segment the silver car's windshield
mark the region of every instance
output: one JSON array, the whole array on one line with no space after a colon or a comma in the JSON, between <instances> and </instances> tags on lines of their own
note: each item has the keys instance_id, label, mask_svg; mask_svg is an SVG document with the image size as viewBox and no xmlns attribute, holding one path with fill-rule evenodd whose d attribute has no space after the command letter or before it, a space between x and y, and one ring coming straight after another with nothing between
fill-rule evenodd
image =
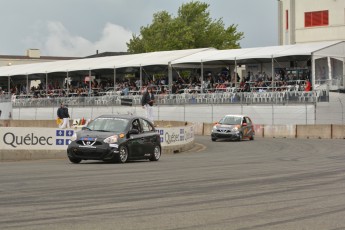
<instances>
[{"instance_id":1,"label":"silver car's windshield","mask_svg":"<svg viewBox=\"0 0 345 230\"><path fill-rule=\"evenodd\" d=\"M241 124L242 119L241 117L233 116L226 116L222 118L219 122L219 124L233 125L237 125Z\"/></svg>"},{"instance_id":2,"label":"silver car's windshield","mask_svg":"<svg viewBox=\"0 0 345 230\"><path fill-rule=\"evenodd\" d=\"M115 118L98 118L93 121L87 126L88 129L93 131L112 132L121 133L119 132L124 132L128 124L128 120L127 119Z\"/></svg>"}]
</instances>

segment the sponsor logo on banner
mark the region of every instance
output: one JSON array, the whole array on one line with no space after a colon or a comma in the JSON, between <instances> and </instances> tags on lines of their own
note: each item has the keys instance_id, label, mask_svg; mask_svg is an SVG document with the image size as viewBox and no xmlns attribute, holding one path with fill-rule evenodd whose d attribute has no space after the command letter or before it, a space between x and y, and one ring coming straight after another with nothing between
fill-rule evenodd
<instances>
[{"instance_id":1,"label":"sponsor logo on banner","mask_svg":"<svg viewBox=\"0 0 345 230\"><path fill-rule=\"evenodd\" d=\"M21 146L29 146L44 145L42 146L49 145L53 145L53 142L52 137L40 136L35 135L37 134L31 133L21 135L13 132L6 132L3 136L3 143L14 148L17 148Z\"/></svg>"},{"instance_id":2,"label":"sponsor logo on banner","mask_svg":"<svg viewBox=\"0 0 345 230\"><path fill-rule=\"evenodd\" d=\"M30 128L28 133L28 129L24 129L20 127L5 127L0 129L0 149L14 149L36 150L40 149L49 150L53 150L59 148L66 148L71 141L70 140L74 133L74 130L65 130L50 128Z\"/></svg>"},{"instance_id":3,"label":"sponsor logo on banner","mask_svg":"<svg viewBox=\"0 0 345 230\"><path fill-rule=\"evenodd\" d=\"M65 145L69 145L71 141L70 138L74 134L74 130L56 130L56 145L60 145L58 146Z\"/></svg>"},{"instance_id":4,"label":"sponsor logo on banner","mask_svg":"<svg viewBox=\"0 0 345 230\"><path fill-rule=\"evenodd\" d=\"M171 132L165 132L164 139L165 137L165 141L167 144L171 144L177 142L179 142L180 141L180 137L179 133L177 133L172 130Z\"/></svg>"}]
</instances>

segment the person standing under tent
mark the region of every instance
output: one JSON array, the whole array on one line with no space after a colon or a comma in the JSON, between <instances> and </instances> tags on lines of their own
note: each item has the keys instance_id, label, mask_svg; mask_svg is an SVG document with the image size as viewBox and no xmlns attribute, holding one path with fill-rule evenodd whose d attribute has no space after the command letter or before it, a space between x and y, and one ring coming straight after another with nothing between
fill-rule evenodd
<instances>
[{"instance_id":1,"label":"person standing under tent","mask_svg":"<svg viewBox=\"0 0 345 230\"><path fill-rule=\"evenodd\" d=\"M147 119L148 119L153 123L154 123L153 116L153 110L152 106L153 106L155 100L154 95L152 91L152 87L150 86L148 86L146 91L143 94L141 102L142 106L146 111L146 115Z\"/></svg>"}]
</instances>

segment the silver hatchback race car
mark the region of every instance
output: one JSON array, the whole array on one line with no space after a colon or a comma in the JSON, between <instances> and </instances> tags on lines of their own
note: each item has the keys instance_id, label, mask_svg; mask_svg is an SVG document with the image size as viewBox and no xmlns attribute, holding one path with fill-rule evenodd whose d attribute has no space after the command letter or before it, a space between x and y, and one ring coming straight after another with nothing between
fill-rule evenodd
<instances>
[{"instance_id":1,"label":"silver hatchback race car","mask_svg":"<svg viewBox=\"0 0 345 230\"><path fill-rule=\"evenodd\" d=\"M248 116L238 115L225 115L222 119L213 126L211 135L211 139L212 141L216 141L218 139L227 139L236 140L240 141L244 139L254 140L255 131L254 130L253 124L251 120Z\"/></svg>"}]
</instances>

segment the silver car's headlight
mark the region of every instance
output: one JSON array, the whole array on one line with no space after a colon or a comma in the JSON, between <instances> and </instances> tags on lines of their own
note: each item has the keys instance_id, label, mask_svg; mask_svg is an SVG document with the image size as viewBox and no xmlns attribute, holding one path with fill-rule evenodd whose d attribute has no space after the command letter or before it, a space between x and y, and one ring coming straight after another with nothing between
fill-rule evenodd
<instances>
[{"instance_id":1,"label":"silver car's headlight","mask_svg":"<svg viewBox=\"0 0 345 230\"><path fill-rule=\"evenodd\" d=\"M105 143L112 144L118 142L118 135L115 135L108 137L105 139L104 140Z\"/></svg>"},{"instance_id":2,"label":"silver car's headlight","mask_svg":"<svg viewBox=\"0 0 345 230\"><path fill-rule=\"evenodd\" d=\"M72 141L76 141L77 139L77 134L74 132L75 133L71 136L70 140Z\"/></svg>"},{"instance_id":3,"label":"silver car's headlight","mask_svg":"<svg viewBox=\"0 0 345 230\"><path fill-rule=\"evenodd\" d=\"M217 128L218 127L214 126L213 125L212 132L216 132Z\"/></svg>"},{"instance_id":4,"label":"silver car's headlight","mask_svg":"<svg viewBox=\"0 0 345 230\"><path fill-rule=\"evenodd\" d=\"M234 132L237 132L239 130L238 127L236 127L232 128L233 133Z\"/></svg>"}]
</instances>

